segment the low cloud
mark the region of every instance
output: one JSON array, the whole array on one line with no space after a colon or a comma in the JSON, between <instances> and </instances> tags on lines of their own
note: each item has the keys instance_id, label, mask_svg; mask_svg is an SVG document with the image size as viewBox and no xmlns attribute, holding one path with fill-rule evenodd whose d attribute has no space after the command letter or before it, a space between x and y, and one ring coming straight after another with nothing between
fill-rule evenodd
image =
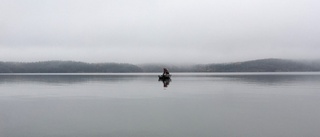
<instances>
[{"instance_id":1,"label":"low cloud","mask_svg":"<svg viewBox=\"0 0 320 137\"><path fill-rule=\"evenodd\" d=\"M169 62L174 63L204 63L237 61L261 58L292 58L297 59L304 58L320 58L319 51L320 20L318 16L320 12L320 2L311 0L278 1L274 0L269 1L259 0L231 1L210 1L204 0L200 1L190 0L184 1L180 0L162 1L153 0L131 1L122 0L118 1L105 1L95 0L91 1L77 0L64 1L60 0L34 1L12 0L1 0L0 11L0 58L4 61L28 61L51 60L72 60L92 62L112 62L145 63Z\"/></svg>"}]
</instances>

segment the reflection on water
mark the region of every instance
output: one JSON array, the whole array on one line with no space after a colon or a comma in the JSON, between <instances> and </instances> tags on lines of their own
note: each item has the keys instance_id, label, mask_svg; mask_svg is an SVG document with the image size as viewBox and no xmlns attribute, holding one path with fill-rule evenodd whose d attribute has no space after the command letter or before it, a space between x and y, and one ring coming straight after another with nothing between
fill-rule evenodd
<instances>
[{"instance_id":1,"label":"reflection on water","mask_svg":"<svg viewBox=\"0 0 320 137\"><path fill-rule=\"evenodd\" d=\"M319 75L240 75L234 76L231 75L227 76L222 76L220 77L232 79L239 81L250 83L263 84L279 84L297 82L304 82L302 81L308 82L319 81Z\"/></svg>"},{"instance_id":2,"label":"reflection on water","mask_svg":"<svg viewBox=\"0 0 320 137\"><path fill-rule=\"evenodd\" d=\"M102 73L101 75L92 73L84 73L79 75L75 74L27 74L29 75L21 74L23 75L17 74L12 75L8 74L4 74L0 75L0 84L25 82L42 83L48 83L46 84L54 83L73 84L91 82L117 82L115 81L125 82L134 80L139 79L156 79L157 74L147 73L128 74L124 73L117 74L117 73L110 74L106 73L106 74ZM252 83L271 84L275 83L276 84L287 83L296 82L294 81L300 82L307 81L305 82L319 81L320 73L265 73L260 74L258 73L179 73L177 74L173 74L173 78L183 79L185 78L189 79L192 78L196 81L201 78L201 79L206 78L205 80L215 81L219 78L223 79L227 81L232 81ZM166 80L161 80L164 84L166 88L172 80L170 79Z\"/></svg>"},{"instance_id":3,"label":"reflection on water","mask_svg":"<svg viewBox=\"0 0 320 137\"><path fill-rule=\"evenodd\" d=\"M140 77L142 76L130 75L43 75L37 74L39 75L0 75L0 84L11 83L25 82L44 83L50 84L51 83L55 83L74 84L83 83L95 81L93 82L104 82L129 81Z\"/></svg>"},{"instance_id":4,"label":"reflection on water","mask_svg":"<svg viewBox=\"0 0 320 137\"><path fill-rule=\"evenodd\" d=\"M170 83L172 80L170 79L160 79L157 81L161 81L163 83L163 87L167 88Z\"/></svg>"},{"instance_id":5,"label":"reflection on water","mask_svg":"<svg viewBox=\"0 0 320 137\"><path fill-rule=\"evenodd\" d=\"M303 136L314 137L319 136L320 118L320 73L247 73L173 74L172 81L158 81L157 74L84 74L78 75L74 74L44 75L40 74L32 75L0 75L0 137L42 137L46 136L59 137L99 137L103 136L114 137L124 136L137 137L186 137L190 136L209 137L247 137L266 136L299 137Z\"/></svg>"}]
</instances>

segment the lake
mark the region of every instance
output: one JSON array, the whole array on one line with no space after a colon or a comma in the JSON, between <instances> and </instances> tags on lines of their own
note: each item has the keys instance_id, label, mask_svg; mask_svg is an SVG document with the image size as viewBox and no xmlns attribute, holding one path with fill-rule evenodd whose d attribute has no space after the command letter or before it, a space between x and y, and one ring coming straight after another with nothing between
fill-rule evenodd
<instances>
[{"instance_id":1,"label":"lake","mask_svg":"<svg viewBox=\"0 0 320 137\"><path fill-rule=\"evenodd\" d=\"M320 135L320 73L174 73L170 81L158 81L157 74L153 73L125 73L105 74L0 74L0 137L7 137L316 137Z\"/></svg>"}]
</instances>

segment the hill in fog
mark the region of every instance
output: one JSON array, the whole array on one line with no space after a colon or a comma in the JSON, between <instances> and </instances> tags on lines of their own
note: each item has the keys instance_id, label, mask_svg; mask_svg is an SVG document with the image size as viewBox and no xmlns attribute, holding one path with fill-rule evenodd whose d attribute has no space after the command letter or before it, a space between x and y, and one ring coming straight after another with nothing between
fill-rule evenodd
<instances>
[{"instance_id":1,"label":"hill in fog","mask_svg":"<svg viewBox=\"0 0 320 137\"><path fill-rule=\"evenodd\" d=\"M0 73L116 73L151 72L161 72L164 67L168 68L172 72L301 72L316 71L320 71L320 61L299 61L279 59L260 59L262 60L257 60L241 62L228 63L210 64L188 65L177 65L155 64L149 64L137 65L121 63L89 63L70 61L54 61L34 62L30 63L8 62L0 62Z\"/></svg>"},{"instance_id":2,"label":"hill in fog","mask_svg":"<svg viewBox=\"0 0 320 137\"><path fill-rule=\"evenodd\" d=\"M111 63L86 63L82 62L66 61L45 61L43 62L24 63L10 62L0 62L0 73L106 73L127 72L142 72L143 70L139 67L131 64Z\"/></svg>"},{"instance_id":3,"label":"hill in fog","mask_svg":"<svg viewBox=\"0 0 320 137\"><path fill-rule=\"evenodd\" d=\"M320 71L320 61L298 61L279 59L260 59L262 60L257 60L242 62L231 63L219 64L213 64L203 65L201 71L212 72L288 72L299 71L297 72L304 71L302 72L309 71Z\"/></svg>"},{"instance_id":4,"label":"hill in fog","mask_svg":"<svg viewBox=\"0 0 320 137\"><path fill-rule=\"evenodd\" d=\"M241 62L228 63L210 64L206 64L192 65L186 66L164 65L140 65L141 68L146 72L161 72L163 67L167 67L170 71L175 72L296 72L294 71L301 72L316 71L320 71L320 61L296 61L292 60L276 59L259 59L261 60L256 60Z\"/></svg>"}]
</instances>

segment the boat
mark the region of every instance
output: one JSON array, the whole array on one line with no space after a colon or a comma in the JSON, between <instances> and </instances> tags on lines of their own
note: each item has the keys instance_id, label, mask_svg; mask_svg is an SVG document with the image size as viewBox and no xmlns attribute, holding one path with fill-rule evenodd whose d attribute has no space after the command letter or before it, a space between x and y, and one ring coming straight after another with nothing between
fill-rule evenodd
<instances>
[{"instance_id":1,"label":"boat","mask_svg":"<svg viewBox=\"0 0 320 137\"><path fill-rule=\"evenodd\" d=\"M160 80L164 80L172 78L171 77L171 75L169 74L167 75L158 75L159 79Z\"/></svg>"}]
</instances>

